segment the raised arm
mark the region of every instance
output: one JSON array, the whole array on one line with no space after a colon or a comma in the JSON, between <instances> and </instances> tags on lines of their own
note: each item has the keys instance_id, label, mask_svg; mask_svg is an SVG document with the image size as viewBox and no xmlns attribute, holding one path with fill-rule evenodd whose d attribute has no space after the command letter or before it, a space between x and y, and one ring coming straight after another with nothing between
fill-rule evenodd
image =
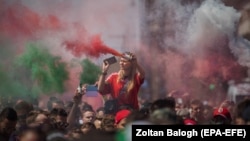
<instances>
[{"instance_id":1,"label":"raised arm","mask_svg":"<svg viewBox=\"0 0 250 141\"><path fill-rule=\"evenodd\" d=\"M110 66L111 65L106 62L103 62L102 71L102 72L99 78L98 85L98 91L101 93L103 93L105 88L105 85L107 85L105 81L106 76L109 68Z\"/></svg>"},{"instance_id":2,"label":"raised arm","mask_svg":"<svg viewBox=\"0 0 250 141\"><path fill-rule=\"evenodd\" d=\"M80 94L78 90L75 91L75 96L74 94L73 101L74 103L67 117L67 121L69 124L68 128L70 129L74 127L76 123L77 122L78 122L77 114L79 106L80 102L81 104L82 97L86 92L86 86L85 84L82 88L82 90Z\"/></svg>"}]
</instances>

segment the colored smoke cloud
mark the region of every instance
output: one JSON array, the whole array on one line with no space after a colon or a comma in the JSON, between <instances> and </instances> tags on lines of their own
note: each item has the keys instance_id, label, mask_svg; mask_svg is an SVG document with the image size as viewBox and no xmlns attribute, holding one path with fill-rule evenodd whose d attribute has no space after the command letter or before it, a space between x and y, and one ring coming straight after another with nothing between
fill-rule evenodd
<instances>
[{"instance_id":1,"label":"colored smoke cloud","mask_svg":"<svg viewBox=\"0 0 250 141\"><path fill-rule=\"evenodd\" d=\"M79 74L81 73L82 69L79 63L82 58L90 58L94 62L98 64L99 58L100 60L107 55L111 55L120 56L123 47L120 45L123 39L123 35L121 33L125 29L124 27L128 28L122 19L123 15L127 14L127 2L108 2L78 1L66 1L68 0L53 1L43 0L45 1L15 0L10 1L4 0L0 0L0 32L1 56L2 60L0 64L2 77L8 74L8 83L1 86L7 86L11 84L15 75L11 73L14 68L13 67L12 60L16 60L17 56L21 55L26 51L25 47L31 43L39 44L38 48L47 48L53 55L57 56L67 63L67 68L69 72L69 81L66 85L66 97L72 98L72 91L74 91L79 82ZM4 89L3 94L9 88L18 90L18 88L14 86L9 87ZM30 83L22 83L29 87ZM96 12L93 7L99 7ZM98 12L104 14L104 15L97 14ZM27 91L23 91L20 95L24 93ZM25 82L29 80L21 80ZM20 74L25 72L20 71ZM92 7L91 10L87 8Z\"/></svg>"},{"instance_id":2,"label":"colored smoke cloud","mask_svg":"<svg viewBox=\"0 0 250 141\"><path fill-rule=\"evenodd\" d=\"M249 54L249 41L237 36L236 34L240 13L232 7L226 6L219 1L213 0L206 0L201 2L200 0L187 1L159 0L151 8L152 12L148 15L145 11L144 2L132 1L120 1L112 0L103 2L87 0L85 1L69 1L65 0L55 1L51 1L45 0L41 1L29 0L12 1L2 0L0 3L0 10L1 14L0 23L1 44L8 41L11 44L5 47L13 48L16 52L8 56L15 57L16 53L21 54L26 44L33 41L42 42L53 54L61 56L63 60L72 61L72 58L76 58L93 57L95 61L107 54L119 56L122 51L135 51L138 55L138 60L142 62L147 71L153 71L146 74L149 85L153 85L151 94L160 89L165 89L158 93L164 94L174 89L178 89L198 95L202 93L207 93L203 89L208 87L216 78L220 82L225 82L231 79L241 80L245 75L243 69L250 66ZM78 83L79 68L69 68L71 72L70 77L72 88ZM145 32L158 32L160 36L143 36ZM148 21L152 21L151 26L144 28ZM146 40L153 40L156 42L148 45ZM158 24L160 18L165 25ZM140 42L141 37L145 42Z\"/></svg>"},{"instance_id":3,"label":"colored smoke cloud","mask_svg":"<svg viewBox=\"0 0 250 141\"><path fill-rule=\"evenodd\" d=\"M92 35L88 32L86 30L82 24L76 23L70 23L61 19L57 16L52 14L45 15L44 13L39 13L35 11L30 8L19 3L15 3L8 5L6 4L1 6L2 10L2 15L0 21L0 31L3 35L13 39L17 38L21 38L26 41L33 40L40 40L47 37L45 36L57 35L58 41L61 41L61 46L63 46L72 53L76 57L80 57L85 55L93 57L99 57L103 54L112 54L118 56L121 54L114 49L104 44L101 38L101 34Z\"/></svg>"},{"instance_id":4,"label":"colored smoke cloud","mask_svg":"<svg viewBox=\"0 0 250 141\"><path fill-rule=\"evenodd\" d=\"M165 0L167 1L158 1L154 6L150 7L154 10L146 18L152 21L159 21L160 17L165 20L161 21L167 23L163 30L155 25L151 28L165 38L156 43L162 48L158 51L154 51L152 46L143 52L147 66L147 67L156 68L151 70L160 75L151 75L153 82L161 86L159 87L153 87L153 91L150 93L159 92L164 96L172 90L178 90L187 92L196 97L209 100L212 98L222 99L226 92L224 86L228 80L235 80L238 82L242 80L246 76L245 71L249 61L249 43L245 40L243 41L236 33L240 15L239 11L230 6L226 6L220 1L213 0L199 1L199 0L190 2ZM219 91L212 91L208 87L213 83ZM160 38L160 37L155 36L156 41ZM158 91L164 87L165 91Z\"/></svg>"}]
</instances>

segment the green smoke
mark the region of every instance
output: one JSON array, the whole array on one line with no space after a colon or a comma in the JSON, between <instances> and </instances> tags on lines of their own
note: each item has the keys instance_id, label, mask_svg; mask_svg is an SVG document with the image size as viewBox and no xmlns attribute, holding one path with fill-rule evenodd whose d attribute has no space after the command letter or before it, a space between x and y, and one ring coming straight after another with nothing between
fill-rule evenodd
<instances>
[{"instance_id":1,"label":"green smoke","mask_svg":"<svg viewBox=\"0 0 250 141\"><path fill-rule=\"evenodd\" d=\"M95 84L95 83L98 79L99 75L101 72L101 71L100 67L91 62L89 59L85 59L81 61L82 70L83 70L80 76L80 79L83 84Z\"/></svg>"},{"instance_id":2,"label":"green smoke","mask_svg":"<svg viewBox=\"0 0 250 141\"><path fill-rule=\"evenodd\" d=\"M0 90L1 96L7 97L5 96L12 96L20 94L18 93L18 89L15 87L19 85L13 80L13 78L12 80L10 75L7 71L6 73L1 65L0 68L0 77L1 81Z\"/></svg>"},{"instance_id":3,"label":"green smoke","mask_svg":"<svg viewBox=\"0 0 250 141\"><path fill-rule=\"evenodd\" d=\"M11 102L15 102L16 98L33 98L30 96L33 96L32 93L26 85L20 81L19 82L18 76L20 76L22 75L22 71L20 71L15 67L14 63L13 63L16 58L16 46L12 46L11 42L4 38L0 38L0 81L1 79L0 88L0 96L1 94L0 100L1 98L0 102L6 104L11 104Z\"/></svg>"},{"instance_id":4,"label":"green smoke","mask_svg":"<svg viewBox=\"0 0 250 141\"><path fill-rule=\"evenodd\" d=\"M63 93L65 90L64 84L68 79L68 73L66 69L66 63L62 62L60 57L56 56L53 56L46 48L39 44L31 43L26 46L26 50L25 51L22 55L18 57L17 62L18 67L19 65L19 69L26 73L22 74L26 77L26 82L23 83L30 83L31 81L31 88L30 86L31 91L35 94L46 94Z\"/></svg>"}]
</instances>

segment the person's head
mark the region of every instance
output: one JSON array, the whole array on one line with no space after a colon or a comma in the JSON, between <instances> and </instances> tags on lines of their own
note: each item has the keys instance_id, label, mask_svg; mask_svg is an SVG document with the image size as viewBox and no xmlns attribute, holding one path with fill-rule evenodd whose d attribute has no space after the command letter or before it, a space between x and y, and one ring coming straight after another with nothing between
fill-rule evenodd
<instances>
[{"instance_id":1,"label":"person's head","mask_svg":"<svg viewBox=\"0 0 250 141\"><path fill-rule=\"evenodd\" d=\"M115 124L117 129L124 129L126 125L127 121L127 117L130 115L131 111L126 109L122 110L121 110L116 113L115 118Z\"/></svg>"},{"instance_id":2,"label":"person's head","mask_svg":"<svg viewBox=\"0 0 250 141\"><path fill-rule=\"evenodd\" d=\"M201 120L205 119L203 117L202 111L203 113L203 104L200 100L196 99L193 99L190 103L190 108L189 106L190 110L190 118L192 118L196 120L198 122L204 122Z\"/></svg>"},{"instance_id":3,"label":"person's head","mask_svg":"<svg viewBox=\"0 0 250 141\"><path fill-rule=\"evenodd\" d=\"M28 126L29 127L37 127L41 128L43 132L49 132L52 128L49 118L48 119L49 113L47 111L39 110L34 110L32 111L28 114L26 119L26 123Z\"/></svg>"},{"instance_id":4,"label":"person's head","mask_svg":"<svg viewBox=\"0 0 250 141\"><path fill-rule=\"evenodd\" d=\"M15 105L14 108L17 113L18 118L18 122L21 124L24 124L27 116L29 112L33 110L34 109L32 104L26 101L22 100L18 101Z\"/></svg>"},{"instance_id":5,"label":"person's head","mask_svg":"<svg viewBox=\"0 0 250 141\"><path fill-rule=\"evenodd\" d=\"M117 139L117 133L115 131L111 132L107 132L100 130L94 130L88 133L89 134L84 134L84 136L79 140L73 140L76 141L117 141L118 137ZM119 140L121 140L120 137Z\"/></svg>"},{"instance_id":6,"label":"person's head","mask_svg":"<svg viewBox=\"0 0 250 141\"><path fill-rule=\"evenodd\" d=\"M95 118L95 112L91 109L87 109L83 111L82 112L82 120L83 124L89 122L93 123Z\"/></svg>"},{"instance_id":7,"label":"person's head","mask_svg":"<svg viewBox=\"0 0 250 141\"><path fill-rule=\"evenodd\" d=\"M225 100L221 103L220 107L225 108L228 110L229 110L230 113L233 113L234 111L235 106L235 102L233 101Z\"/></svg>"},{"instance_id":8,"label":"person's head","mask_svg":"<svg viewBox=\"0 0 250 141\"><path fill-rule=\"evenodd\" d=\"M197 123L194 119L186 118L187 119L183 119L183 124L186 125L197 125Z\"/></svg>"},{"instance_id":9,"label":"person's head","mask_svg":"<svg viewBox=\"0 0 250 141\"><path fill-rule=\"evenodd\" d=\"M94 121L94 124L97 129L100 129L101 127L101 122L104 116L105 112L104 107L99 107L96 111L96 117Z\"/></svg>"},{"instance_id":10,"label":"person's head","mask_svg":"<svg viewBox=\"0 0 250 141\"><path fill-rule=\"evenodd\" d=\"M52 102L58 100L58 98L53 96L51 96L47 102L47 107L48 111L51 111L53 109L52 106Z\"/></svg>"},{"instance_id":11,"label":"person's head","mask_svg":"<svg viewBox=\"0 0 250 141\"><path fill-rule=\"evenodd\" d=\"M133 54L129 52L124 52L121 57L120 60L120 67L121 73L126 73L122 75L125 75L127 73L135 73L136 69L135 64L134 65L133 60L136 58L133 58Z\"/></svg>"},{"instance_id":12,"label":"person's head","mask_svg":"<svg viewBox=\"0 0 250 141\"><path fill-rule=\"evenodd\" d=\"M140 109L139 111L135 110L132 110L130 114L128 114L130 115L126 117L126 124L129 124L133 122L140 121L144 121L148 120L148 119L150 115L147 109Z\"/></svg>"},{"instance_id":13,"label":"person's head","mask_svg":"<svg viewBox=\"0 0 250 141\"><path fill-rule=\"evenodd\" d=\"M153 123L162 125L166 125L181 124L175 111L176 110L174 110L170 108L166 107L167 108L163 108L152 111L154 112L150 114L149 120Z\"/></svg>"},{"instance_id":14,"label":"person's head","mask_svg":"<svg viewBox=\"0 0 250 141\"><path fill-rule=\"evenodd\" d=\"M89 122L85 122L87 123L83 123L81 126L81 130L83 134L86 134L93 130L97 129L96 128L94 124L95 123Z\"/></svg>"},{"instance_id":15,"label":"person's head","mask_svg":"<svg viewBox=\"0 0 250 141\"><path fill-rule=\"evenodd\" d=\"M101 122L101 129L102 131L111 132L116 130L115 125L115 116L112 114L105 114Z\"/></svg>"},{"instance_id":16,"label":"person's head","mask_svg":"<svg viewBox=\"0 0 250 141\"><path fill-rule=\"evenodd\" d=\"M1 111L0 116L0 134L6 137L9 137L12 132L16 129L17 119L18 121L17 113L13 108L9 107L6 107Z\"/></svg>"},{"instance_id":17,"label":"person's head","mask_svg":"<svg viewBox=\"0 0 250 141\"><path fill-rule=\"evenodd\" d=\"M75 126L72 128L70 128L67 134L67 138L71 141L77 141L82 139L84 134L82 133L81 128L80 126Z\"/></svg>"},{"instance_id":18,"label":"person's head","mask_svg":"<svg viewBox=\"0 0 250 141\"><path fill-rule=\"evenodd\" d=\"M212 106L208 105L204 105L202 114L204 115L203 118L204 116L204 120L209 121L211 120L213 116L213 112L214 110Z\"/></svg>"},{"instance_id":19,"label":"person's head","mask_svg":"<svg viewBox=\"0 0 250 141\"><path fill-rule=\"evenodd\" d=\"M49 122L48 115L49 113L45 111L41 110L31 110L33 111L29 112L28 116L27 114L26 122L28 125L31 124L35 123L40 124L44 124Z\"/></svg>"},{"instance_id":20,"label":"person's head","mask_svg":"<svg viewBox=\"0 0 250 141\"><path fill-rule=\"evenodd\" d=\"M93 111L93 109L92 105L91 105L86 102L84 102L83 106L82 104L82 109L80 110L85 111L89 111L89 110Z\"/></svg>"},{"instance_id":21,"label":"person's head","mask_svg":"<svg viewBox=\"0 0 250 141\"><path fill-rule=\"evenodd\" d=\"M231 117L231 113L225 108L220 107L220 108L215 109L213 113L212 124L218 125L222 125L231 124L232 119Z\"/></svg>"},{"instance_id":22,"label":"person's head","mask_svg":"<svg viewBox=\"0 0 250 141\"><path fill-rule=\"evenodd\" d=\"M188 108L183 108L177 111L176 112L177 116L182 117L180 118L184 119L190 118L190 113Z\"/></svg>"},{"instance_id":23,"label":"person's head","mask_svg":"<svg viewBox=\"0 0 250 141\"><path fill-rule=\"evenodd\" d=\"M18 140L19 141L46 141L45 134L38 128L27 128L20 130L20 131L17 136Z\"/></svg>"},{"instance_id":24,"label":"person's head","mask_svg":"<svg viewBox=\"0 0 250 141\"><path fill-rule=\"evenodd\" d=\"M47 107L48 111L50 111L54 108L64 108L64 102L56 97L52 96L53 97L50 97L49 101L47 103Z\"/></svg>"},{"instance_id":25,"label":"person's head","mask_svg":"<svg viewBox=\"0 0 250 141\"><path fill-rule=\"evenodd\" d=\"M67 117L68 115L66 111L64 109L60 108L55 108L51 110L49 114L49 117L50 121L53 125L55 129L61 130L65 130L68 125L67 121Z\"/></svg>"},{"instance_id":26,"label":"person's head","mask_svg":"<svg viewBox=\"0 0 250 141\"><path fill-rule=\"evenodd\" d=\"M96 118L101 118L99 119L103 118L104 114L105 114L105 110L104 107L99 107L96 111Z\"/></svg>"},{"instance_id":27,"label":"person's head","mask_svg":"<svg viewBox=\"0 0 250 141\"><path fill-rule=\"evenodd\" d=\"M234 124L239 125L250 125L250 99L245 99L240 102L238 103L237 104L235 108L234 115L235 118L234 119Z\"/></svg>"},{"instance_id":28,"label":"person's head","mask_svg":"<svg viewBox=\"0 0 250 141\"><path fill-rule=\"evenodd\" d=\"M167 108L174 110L175 110L175 107L176 103L174 98L172 97L168 97L163 99L158 99L153 102L150 107L150 113L152 113L156 110L160 109Z\"/></svg>"},{"instance_id":29,"label":"person's head","mask_svg":"<svg viewBox=\"0 0 250 141\"><path fill-rule=\"evenodd\" d=\"M118 103L116 99L108 99L110 100L106 100L104 104L104 114L115 114L118 110Z\"/></svg>"},{"instance_id":30,"label":"person's head","mask_svg":"<svg viewBox=\"0 0 250 141\"><path fill-rule=\"evenodd\" d=\"M46 141L68 141L67 137L66 139L64 133L60 131L55 131L53 132L52 132L48 134L46 134L47 136L46 137Z\"/></svg>"},{"instance_id":31,"label":"person's head","mask_svg":"<svg viewBox=\"0 0 250 141\"><path fill-rule=\"evenodd\" d=\"M55 108L60 109L64 108L64 102L60 100L56 100L52 102L52 109Z\"/></svg>"},{"instance_id":32,"label":"person's head","mask_svg":"<svg viewBox=\"0 0 250 141\"><path fill-rule=\"evenodd\" d=\"M101 125L102 119L100 119L96 118L93 123L94 124L96 129L101 129Z\"/></svg>"},{"instance_id":33,"label":"person's head","mask_svg":"<svg viewBox=\"0 0 250 141\"><path fill-rule=\"evenodd\" d=\"M123 53L119 63L120 65L120 69L118 73L119 77L118 75L118 81L120 81L124 79L128 79L129 81L128 86L126 91L129 92L130 92L130 90L134 87L135 83L133 80L134 80L134 75L135 77L137 66L136 68L135 58L133 54L129 52L124 52L126 53Z\"/></svg>"}]
</instances>

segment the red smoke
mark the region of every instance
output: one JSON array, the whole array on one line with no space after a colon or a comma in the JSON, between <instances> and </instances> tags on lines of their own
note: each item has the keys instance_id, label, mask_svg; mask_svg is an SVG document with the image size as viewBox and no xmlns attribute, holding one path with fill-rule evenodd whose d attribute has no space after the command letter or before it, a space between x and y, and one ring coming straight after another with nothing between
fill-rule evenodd
<instances>
[{"instance_id":1,"label":"red smoke","mask_svg":"<svg viewBox=\"0 0 250 141\"><path fill-rule=\"evenodd\" d=\"M85 39L80 40L70 41L66 41L63 43L66 47L66 49L70 50L74 56L79 57L84 54L95 57L99 57L102 54L112 54L116 56L121 56L121 53L109 47L103 43L100 37L100 35L91 36L89 40L83 40Z\"/></svg>"},{"instance_id":2,"label":"red smoke","mask_svg":"<svg viewBox=\"0 0 250 141\"><path fill-rule=\"evenodd\" d=\"M148 86L152 89L151 93L160 93L163 87L169 92L175 90L185 93L189 93L192 98L196 98L208 100L220 100L224 98L226 90L226 85L229 80L234 80L239 83L246 75L246 68L240 65L234 57L230 51L227 46L220 46L221 48L210 50L212 49L207 49L205 53L189 56L177 50L166 49L168 51L157 51L150 48L145 47L145 49L139 52L144 55L143 62L144 62L145 70L148 71L147 74L150 78L149 83L153 85ZM215 89L211 90L210 88L211 84L215 85ZM160 88L159 90L154 84L160 85ZM165 81L165 85L161 85L164 81ZM156 74L162 74L159 76ZM152 99L156 99L154 96Z\"/></svg>"},{"instance_id":3,"label":"red smoke","mask_svg":"<svg viewBox=\"0 0 250 141\"><path fill-rule=\"evenodd\" d=\"M101 40L100 35L92 36L86 33L86 31L82 32L83 30L82 26L76 24L72 27L66 24L60 20L56 16L52 15L45 16L34 11L20 4L16 4L8 6L3 3L0 7L1 8L0 29L0 33L9 37L13 39L20 38L27 40L28 39L35 39L38 34L45 32L43 31L57 32L61 31L68 32L73 29L76 35L72 40L72 37L67 37L66 41L63 41L63 45L65 45L67 50L77 57L79 57L84 54L95 57L99 57L101 53L102 54L112 54L116 56L122 55L117 51L105 45Z\"/></svg>"},{"instance_id":4,"label":"red smoke","mask_svg":"<svg viewBox=\"0 0 250 141\"><path fill-rule=\"evenodd\" d=\"M12 5L8 7L3 5L0 7L4 9L1 14L0 23L0 32L4 34L14 38L16 37L20 37L33 38L36 34L37 33L46 30L54 31L58 30L62 28L62 24L60 20L56 17L52 15L46 16L48 17L42 16L26 7L19 4L15 4L17 5Z\"/></svg>"},{"instance_id":5,"label":"red smoke","mask_svg":"<svg viewBox=\"0 0 250 141\"><path fill-rule=\"evenodd\" d=\"M211 82L211 79L218 78L224 81L228 81L232 79L237 81L243 78L246 75L243 73L245 70L245 68L241 66L240 65L237 61L237 60L232 58L232 54L231 56L216 52L211 53L206 56L202 58L196 58L195 61L195 67L193 73L192 71L192 75L200 79L202 79Z\"/></svg>"}]
</instances>

